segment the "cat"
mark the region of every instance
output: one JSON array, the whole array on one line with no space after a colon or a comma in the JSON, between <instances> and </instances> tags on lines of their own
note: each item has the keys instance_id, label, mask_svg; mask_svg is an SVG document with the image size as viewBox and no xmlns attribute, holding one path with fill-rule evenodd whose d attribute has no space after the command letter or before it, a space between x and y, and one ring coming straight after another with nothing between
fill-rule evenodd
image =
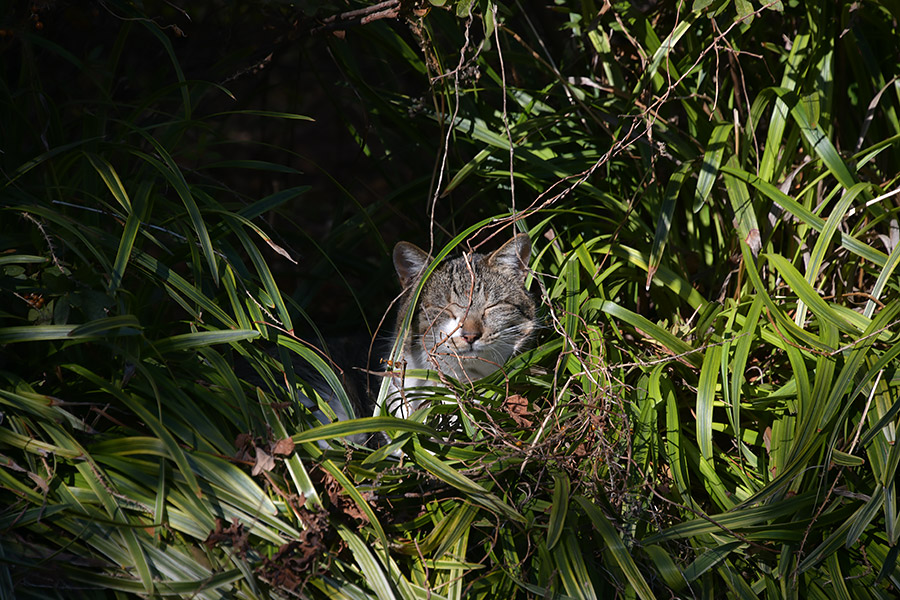
<instances>
[{"instance_id":1,"label":"cat","mask_svg":"<svg viewBox=\"0 0 900 600\"><path fill-rule=\"evenodd\" d=\"M525 286L531 243L528 234L518 234L490 254L468 253L440 264L426 281L416 304L409 331L402 342L399 360L394 361L387 402L387 412L399 418L408 418L428 398L407 396L406 391L412 388L437 385L434 381L403 376L404 370L423 369L449 376L464 384L470 383L496 372L512 357L526 347L536 328L536 304ZM412 304L414 291L431 259L427 252L408 242L399 242L393 250L393 262L404 292L398 313L398 330Z\"/></svg>"},{"instance_id":2,"label":"cat","mask_svg":"<svg viewBox=\"0 0 900 600\"><path fill-rule=\"evenodd\" d=\"M410 329L402 343L399 358L392 363L385 413L406 419L428 399L427 393L406 393L411 389L439 385L432 380L403 376L404 370L426 370L450 377L464 384L471 383L499 370L510 358L525 348L537 327L535 302L525 287L531 244L528 234L518 234L491 254L466 253L439 265L426 281L417 303L413 308L413 294L432 259L427 252L408 242L398 242L393 251L394 266L404 291L398 311L398 331L410 308L414 310ZM370 395L373 391L364 374L373 372L364 369L345 369L341 378L357 417L380 412ZM348 414L322 376L303 361L296 361L294 367L299 375L330 407L340 422L355 416ZM335 364L362 366L366 363L362 350L366 345L362 336L329 338L326 347ZM315 419L324 425L331 422L312 398L298 388L295 398L309 409ZM354 434L342 439L356 444L378 446L388 441L382 435ZM322 439L317 443L322 450L333 447L331 442ZM390 348L397 343L395 335Z\"/></svg>"}]
</instances>

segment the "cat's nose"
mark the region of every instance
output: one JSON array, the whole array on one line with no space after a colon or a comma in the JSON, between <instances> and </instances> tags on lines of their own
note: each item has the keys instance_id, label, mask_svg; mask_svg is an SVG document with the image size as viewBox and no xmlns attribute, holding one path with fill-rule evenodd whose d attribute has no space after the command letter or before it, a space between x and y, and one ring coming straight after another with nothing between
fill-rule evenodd
<instances>
[{"instance_id":1,"label":"cat's nose","mask_svg":"<svg viewBox=\"0 0 900 600\"><path fill-rule=\"evenodd\" d=\"M482 336L483 331L481 323L475 319L470 318L465 320L462 326L460 334L465 341L471 345Z\"/></svg>"}]
</instances>

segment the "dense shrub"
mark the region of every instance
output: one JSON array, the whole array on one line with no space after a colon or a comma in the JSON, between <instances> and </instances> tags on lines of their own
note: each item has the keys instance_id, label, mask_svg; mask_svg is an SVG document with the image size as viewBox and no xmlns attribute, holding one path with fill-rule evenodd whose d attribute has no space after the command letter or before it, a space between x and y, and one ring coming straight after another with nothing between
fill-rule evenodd
<instances>
[{"instance_id":1,"label":"dense shrub","mask_svg":"<svg viewBox=\"0 0 900 600\"><path fill-rule=\"evenodd\" d=\"M0 19L0 167L0 596L42 598L126 596L376 598L893 597L900 586L897 491L898 239L896 182L900 145L897 8L890 2L830 3L711 1L664 3L397 2L213 3L182 9L171 3L19 3ZM458 250L490 248L515 230L531 233L535 249L529 286L542 303L542 330L533 348L479 384L440 392L448 400L404 421L376 415L323 426L294 397L315 372L349 405L340 373L316 346L348 335L371 341L376 365L394 325L390 246L407 238L441 257ZM387 431L391 442L381 449L339 444L340 436ZM461 414L455 432L445 427L448 410Z\"/></svg>"}]
</instances>

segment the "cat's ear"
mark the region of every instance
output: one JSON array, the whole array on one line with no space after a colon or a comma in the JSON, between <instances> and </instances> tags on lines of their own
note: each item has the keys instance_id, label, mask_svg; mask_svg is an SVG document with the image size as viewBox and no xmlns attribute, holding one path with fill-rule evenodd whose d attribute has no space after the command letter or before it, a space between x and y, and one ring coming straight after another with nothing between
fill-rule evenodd
<instances>
[{"instance_id":1,"label":"cat's ear","mask_svg":"<svg viewBox=\"0 0 900 600\"><path fill-rule=\"evenodd\" d=\"M491 254L488 256L488 265L494 267L504 267L511 268L519 272L524 276L528 265L531 253L531 243L528 234L522 233L517 235Z\"/></svg>"},{"instance_id":2,"label":"cat's ear","mask_svg":"<svg viewBox=\"0 0 900 600\"><path fill-rule=\"evenodd\" d=\"M393 253L393 262L401 284L404 288L411 284L428 265L431 259L427 253L413 244L406 242L398 242L394 248Z\"/></svg>"}]
</instances>

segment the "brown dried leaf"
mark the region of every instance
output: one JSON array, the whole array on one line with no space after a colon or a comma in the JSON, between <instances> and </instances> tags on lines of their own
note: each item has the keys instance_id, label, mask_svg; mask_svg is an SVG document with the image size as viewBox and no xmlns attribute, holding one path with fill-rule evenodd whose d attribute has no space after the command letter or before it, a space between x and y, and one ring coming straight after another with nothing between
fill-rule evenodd
<instances>
[{"instance_id":1,"label":"brown dried leaf","mask_svg":"<svg viewBox=\"0 0 900 600\"><path fill-rule=\"evenodd\" d=\"M325 543L326 535L330 533L327 515L323 512L315 513L302 508L299 513L305 527L298 537L281 546L271 558L265 558L257 570L272 586L294 592L301 590L309 578L317 572L316 563L327 554L328 549Z\"/></svg>"},{"instance_id":2,"label":"brown dried leaf","mask_svg":"<svg viewBox=\"0 0 900 600\"><path fill-rule=\"evenodd\" d=\"M336 511L356 521L361 525L369 524L369 520L367 516L353 500L343 493L343 489L339 482L330 474L325 471L321 472L322 480L327 495L332 505Z\"/></svg>"},{"instance_id":3,"label":"brown dried leaf","mask_svg":"<svg viewBox=\"0 0 900 600\"><path fill-rule=\"evenodd\" d=\"M259 448L256 448L256 462L251 472L251 475L255 476L264 471L271 471L275 466L274 458L269 454Z\"/></svg>"},{"instance_id":4,"label":"brown dried leaf","mask_svg":"<svg viewBox=\"0 0 900 600\"><path fill-rule=\"evenodd\" d=\"M520 395L511 395L505 400L503 406L507 413L516 423L519 427L533 427L533 421L528 418L531 414L528 408L528 403L527 399Z\"/></svg>"},{"instance_id":5,"label":"brown dried leaf","mask_svg":"<svg viewBox=\"0 0 900 600\"><path fill-rule=\"evenodd\" d=\"M244 558L249 547L249 533L244 530L244 526L235 518L228 528L224 528L222 519L216 519L215 530L209 534L204 543L209 549L221 543L230 543L235 553Z\"/></svg>"},{"instance_id":6,"label":"brown dried leaf","mask_svg":"<svg viewBox=\"0 0 900 600\"><path fill-rule=\"evenodd\" d=\"M747 237L746 235L745 241L749 247L754 257L757 257L762 247L761 237L758 229L754 228L749 231Z\"/></svg>"},{"instance_id":7,"label":"brown dried leaf","mask_svg":"<svg viewBox=\"0 0 900 600\"><path fill-rule=\"evenodd\" d=\"M277 441L272 448L272 452L274 455L287 456L293 453L295 445L292 439L288 437Z\"/></svg>"}]
</instances>

